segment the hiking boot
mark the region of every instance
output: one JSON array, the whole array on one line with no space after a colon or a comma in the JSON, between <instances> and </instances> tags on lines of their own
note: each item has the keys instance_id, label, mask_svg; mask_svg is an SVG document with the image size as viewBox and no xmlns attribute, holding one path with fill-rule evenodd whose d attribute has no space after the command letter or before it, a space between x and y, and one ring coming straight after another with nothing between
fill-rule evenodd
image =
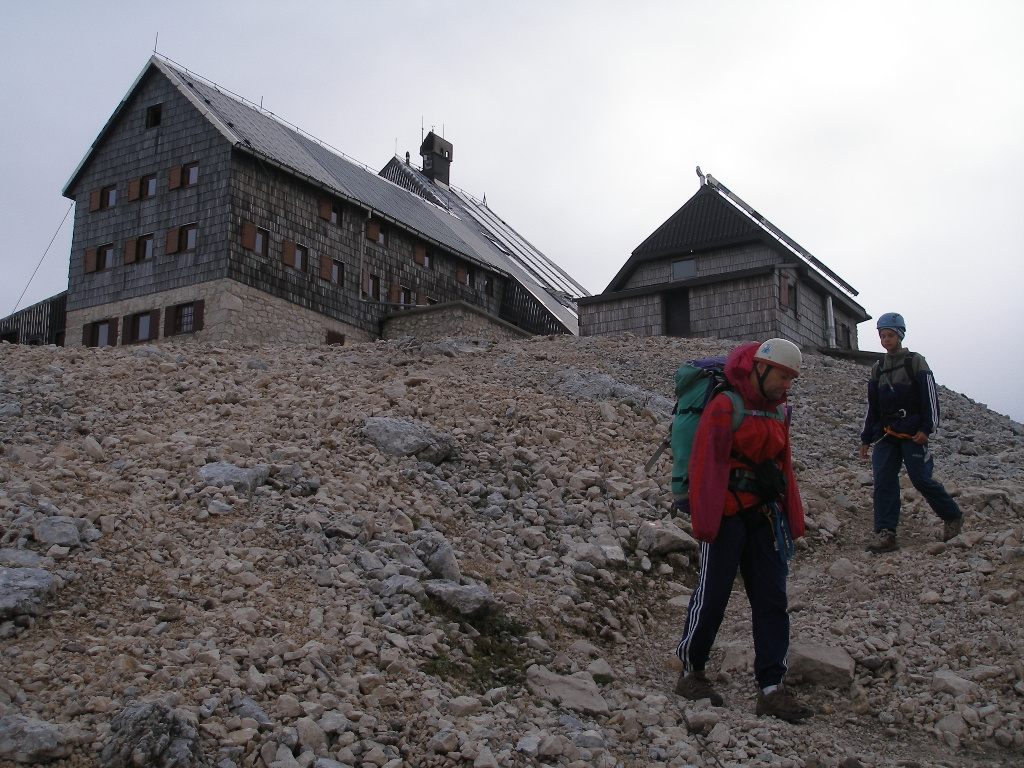
<instances>
[{"instance_id":1,"label":"hiking boot","mask_svg":"<svg viewBox=\"0 0 1024 768\"><path fill-rule=\"evenodd\" d=\"M944 527L942 537L942 542L947 542L959 535L962 529L963 521L963 515L951 520L944 521Z\"/></svg>"},{"instance_id":2,"label":"hiking boot","mask_svg":"<svg viewBox=\"0 0 1024 768\"><path fill-rule=\"evenodd\" d=\"M866 546L865 551L877 554L885 553L895 551L900 549L899 544L897 543L895 531L884 529L877 532L871 542Z\"/></svg>"},{"instance_id":3,"label":"hiking boot","mask_svg":"<svg viewBox=\"0 0 1024 768\"><path fill-rule=\"evenodd\" d=\"M723 706L724 698L718 693L707 679L704 670L699 670L691 673L681 672L675 688L675 693L687 699L695 701L703 699L710 699L711 704L715 706Z\"/></svg>"},{"instance_id":4,"label":"hiking boot","mask_svg":"<svg viewBox=\"0 0 1024 768\"><path fill-rule=\"evenodd\" d=\"M813 710L798 699L793 696L780 684L776 690L768 694L759 691L755 713L760 716L764 715L773 716L791 723L796 723L807 719L813 716Z\"/></svg>"}]
</instances>

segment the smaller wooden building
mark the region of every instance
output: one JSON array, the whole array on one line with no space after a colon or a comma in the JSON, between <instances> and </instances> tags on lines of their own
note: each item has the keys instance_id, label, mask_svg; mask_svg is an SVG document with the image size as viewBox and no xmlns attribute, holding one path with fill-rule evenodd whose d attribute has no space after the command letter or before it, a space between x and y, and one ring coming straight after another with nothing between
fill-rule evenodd
<instances>
[{"instance_id":1,"label":"smaller wooden building","mask_svg":"<svg viewBox=\"0 0 1024 768\"><path fill-rule=\"evenodd\" d=\"M64 345L67 290L58 294L12 314L0 320L0 341L17 344L38 345L54 344L60 346Z\"/></svg>"},{"instance_id":2,"label":"smaller wooden building","mask_svg":"<svg viewBox=\"0 0 1024 768\"><path fill-rule=\"evenodd\" d=\"M871 318L855 300L858 291L710 175L704 175L697 169L702 183L697 193L640 245L602 293L578 299L580 336L630 332L640 335L713 337L748 341L780 336L809 349L857 350L857 324Z\"/></svg>"}]
</instances>

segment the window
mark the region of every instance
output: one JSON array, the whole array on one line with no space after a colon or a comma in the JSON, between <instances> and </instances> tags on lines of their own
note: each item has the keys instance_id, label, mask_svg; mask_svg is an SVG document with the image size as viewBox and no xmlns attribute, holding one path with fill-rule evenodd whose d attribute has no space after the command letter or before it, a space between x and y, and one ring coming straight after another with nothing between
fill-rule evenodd
<instances>
[{"instance_id":1,"label":"window","mask_svg":"<svg viewBox=\"0 0 1024 768\"><path fill-rule=\"evenodd\" d=\"M484 276L484 291L487 296L494 296L494 280L492 275L489 274Z\"/></svg>"},{"instance_id":2,"label":"window","mask_svg":"<svg viewBox=\"0 0 1024 768\"><path fill-rule=\"evenodd\" d=\"M254 244L252 250L264 255L266 255L268 249L269 233L265 230L256 228Z\"/></svg>"},{"instance_id":3,"label":"window","mask_svg":"<svg viewBox=\"0 0 1024 768\"><path fill-rule=\"evenodd\" d=\"M325 255L321 255L320 260L319 277L333 284L342 285L344 281L344 268L342 262L331 259Z\"/></svg>"},{"instance_id":4,"label":"window","mask_svg":"<svg viewBox=\"0 0 1024 768\"><path fill-rule=\"evenodd\" d=\"M124 343L134 343L153 340L159 337L158 331L160 310L155 310L148 312L138 313L124 317Z\"/></svg>"},{"instance_id":5,"label":"window","mask_svg":"<svg viewBox=\"0 0 1024 768\"><path fill-rule=\"evenodd\" d=\"M151 233L137 238L126 239L124 246L124 264L130 264L136 262L147 261L153 258L154 252L154 237Z\"/></svg>"},{"instance_id":6,"label":"window","mask_svg":"<svg viewBox=\"0 0 1024 768\"><path fill-rule=\"evenodd\" d=\"M114 266L114 248L113 244L105 244L97 248L96 253L96 271L100 271L110 269Z\"/></svg>"},{"instance_id":7,"label":"window","mask_svg":"<svg viewBox=\"0 0 1024 768\"><path fill-rule=\"evenodd\" d=\"M85 324L83 328L83 345L89 347L96 347L115 346L117 342L118 324L117 319L107 319Z\"/></svg>"},{"instance_id":8,"label":"window","mask_svg":"<svg viewBox=\"0 0 1024 768\"><path fill-rule=\"evenodd\" d=\"M672 280L679 280L691 278L695 276L695 259L687 259L683 260L677 260L672 263Z\"/></svg>"},{"instance_id":9,"label":"window","mask_svg":"<svg viewBox=\"0 0 1024 768\"><path fill-rule=\"evenodd\" d=\"M456 279L457 283L468 286L472 285L472 274L469 266L465 264L458 264L456 267Z\"/></svg>"},{"instance_id":10,"label":"window","mask_svg":"<svg viewBox=\"0 0 1024 768\"><path fill-rule=\"evenodd\" d=\"M373 220L366 221L366 235L367 239L387 248L387 231L379 221Z\"/></svg>"},{"instance_id":11,"label":"window","mask_svg":"<svg viewBox=\"0 0 1024 768\"><path fill-rule=\"evenodd\" d=\"M268 254L269 234L267 230L260 228L251 222L242 221L241 243L242 247L248 250L251 250L263 255Z\"/></svg>"},{"instance_id":12,"label":"window","mask_svg":"<svg viewBox=\"0 0 1024 768\"><path fill-rule=\"evenodd\" d=\"M329 345L336 345L343 346L345 343L345 334L329 330L326 333L326 343Z\"/></svg>"},{"instance_id":13,"label":"window","mask_svg":"<svg viewBox=\"0 0 1024 768\"><path fill-rule=\"evenodd\" d=\"M410 289L404 286L400 286L398 297L398 303L403 306L412 306L414 302L413 299L413 295Z\"/></svg>"},{"instance_id":14,"label":"window","mask_svg":"<svg viewBox=\"0 0 1024 768\"><path fill-rule=\"evenodd\" d=\"M319 203L319 217L333 224L342 224L342 210L341 205L337 203L329 197L325 196L320 198Z\"/></svg>"},{"instance_id":15,"label":"window","mask_svg":"<svg viewBox=\"0 0 1024 768\"><path fill-rule=\"evenodd\" d=\"M198 163L191 163L183 166L174 166L169 170L168 179L168 189L171 190L181 187L185 187L192 186L198 183Z\"/></svg>"},{"instance_id":16,"label":"window","mask_svg":"<svg viewBox=\"0 0 1024 768\"><path fill-rule=\"evenodd\" d=\"M101 189L100 194L100 210L103 210L111 208L116 204L117 192L116 184Z\"/></svg>"},{"instance_id":17,"label":"window","mask_svg":"<svg viewBox=\"0 0 1024 768\"><path fill-rule=\"evenodd\" d=\"M197 300L192 302L184 303L167 308L165 315L165 328L164 333L165 337L176 335L193 333L202 330L204 301Z\"/></svg>"},{"instance_id":18,"label":"window","mask_svg":"<svg viewBox=\"0 0 1024 768\"><path fill-rule=\"evenodd\" d=\"M152 174L141 178L140 187L140 196L143 198L150 198L156 196L156 174Z\"/></svg>"},{"instance_id":19,"label":"window","mask_svg":"<svg viewBox=\"0 0 1024 768\"><path fill-rule=\"evenodd\" d=\"M284 264L299 271L305 272L308 268L309 254L308 248L289 240L284 240L282 246L281 259Z\"/></svg>"},{"instance_id":20,"label":"window","mask_svg":"<svg viewBox=\"0 0 1024 768\"><path fill-rule=\"evenodd\" d=\"M147 108L145 114L145 127L147 130L158 126L161 124L162 112L162 104L156 104Z\"/></svg>"},{"instance_id":21,"label":"window","mask_svg":"<svg viewBox=\"0 0 1024 768\"><path fill-rule=\"evenodd\" d=\"M180 250L185 251L192 250L196 247L197 237L197 226L193 224L181 228L180 237Z\"/></svg>"},{"instance_id":22,"label":"window","mask_svg":"<svg viewBox=\"0 0 1024 768\"><path fill-rule=\"evenodd\" d=\"M368 284L366 292L372 300L379 300L380 294L380 278L376 275L368 275Z\"/></svg>"},{"instance_id":23,"label":"window","mask_svg":"<svg viewBox=\"0 0 1024 768\"><path fill-rule=\"evenodd\" d=\"M296 270L305 271L308 261L308 249L300 245L295 245L294 261L293 265Z\"/></svg>"}]
</instances>

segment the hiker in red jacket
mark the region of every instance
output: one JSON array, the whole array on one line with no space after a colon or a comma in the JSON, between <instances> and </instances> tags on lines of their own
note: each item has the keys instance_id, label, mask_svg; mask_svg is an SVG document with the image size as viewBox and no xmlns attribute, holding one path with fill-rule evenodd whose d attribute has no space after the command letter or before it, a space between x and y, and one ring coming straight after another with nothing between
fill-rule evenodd
<instances>
[{"instance_id":1,"label":"hiker in red jacket","mask_svg":"<svg viewBox=\"0 0 1024 768\"><path fill-rule=\"evenodd\" d=\"M705 675L705 668L739 568L751 607L756 680L759 687L756 712L796 723L813 715L812 710L789 693L783 685L790 632L786 593L787 561L792 554L792 541L805 532L803 509L792 468L789 435L789 408L783 404L794 379L799 375L802 357L798 346L784 339L771 339L761 344L746 344L734 349L727 359L724 374L743 402L743 419L733 432L733 399L725 392L709 401L695 433L689 470L691 519L694 535L700 542L699 583L691 595L683 634L675 652L685 665L674 691L690 700L709 699L718 706L724 702Z\"/></svg>"}]
</instances>

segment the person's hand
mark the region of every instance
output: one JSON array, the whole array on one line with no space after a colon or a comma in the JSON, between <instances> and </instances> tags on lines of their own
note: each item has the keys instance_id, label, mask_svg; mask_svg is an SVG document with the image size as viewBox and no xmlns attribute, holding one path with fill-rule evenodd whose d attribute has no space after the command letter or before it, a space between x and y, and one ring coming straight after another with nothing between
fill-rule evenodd
<instances>
[{"instance_id":1,"label":"person's hand","mask_svg":"<svg viewBox=\"0 0 1024 768\"><path fill-rule=\"evenodd\" d=\"M869 445L861 444L859 452L860 458L866 460L868 457L868 451Z\"/></svg>"},{"instance_id":2,"label":"person's hand","mask_svg":"<svg viewBox=\"0 0 1024 768\"><path fill-rule=\"evenodd\" d=\"M912 439L914 443L919 445L923 445L927 444L929 438L927 434L919 430L913 437Z\"/></svg>"}]
</instances>

